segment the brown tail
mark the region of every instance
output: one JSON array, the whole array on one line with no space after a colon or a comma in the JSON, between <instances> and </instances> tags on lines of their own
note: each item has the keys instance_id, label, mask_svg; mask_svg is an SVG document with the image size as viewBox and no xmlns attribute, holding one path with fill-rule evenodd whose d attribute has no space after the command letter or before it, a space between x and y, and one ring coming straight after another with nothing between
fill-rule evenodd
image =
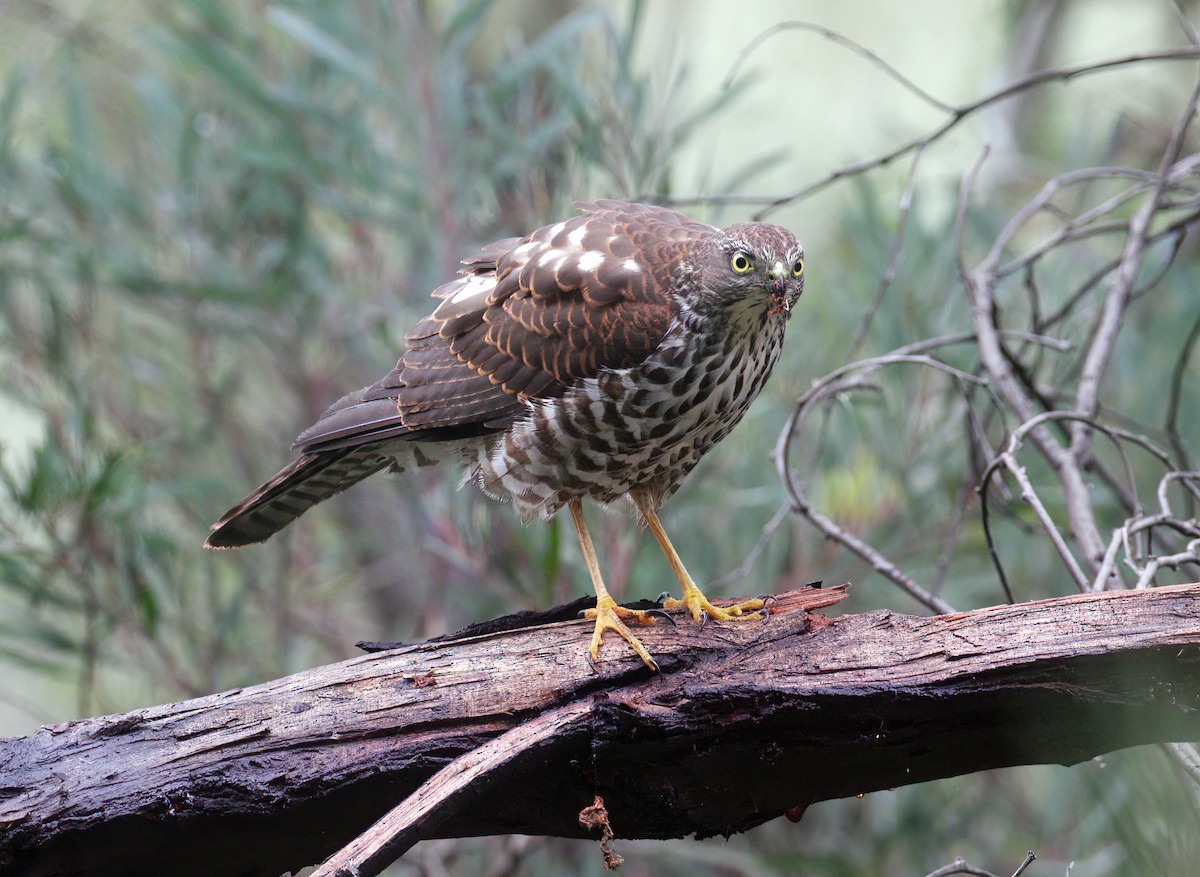
<instances>
[{"instance_id":1,"label":"brown tail","mask_svg":"<svg viewBox=\"0 0 1200 877\"><path fill-rule=\"evenodd\" d=\"M388 465L390 461L379 454L376 447L360 447L342 450L303 454L223 516L212 527L212 533L205 542L205 547L216 549L234 548L263 541L286 526L312 506L338 493Z\"/></svg>"}]
</instances>

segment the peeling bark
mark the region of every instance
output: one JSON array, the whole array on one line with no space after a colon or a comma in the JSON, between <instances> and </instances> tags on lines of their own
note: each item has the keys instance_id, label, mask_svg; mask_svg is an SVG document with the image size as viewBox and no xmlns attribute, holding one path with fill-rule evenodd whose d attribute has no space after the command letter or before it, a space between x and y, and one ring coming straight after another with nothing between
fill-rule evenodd
<instances>
[{"instance_id":1,"label":"peeling bark","mask_svg":"<svg viewBox=\"0 0 1200 877\"><path fill-rule=\"evenodd\" d=\"M515 833L586 837L578 814L601 795L617 838L704 836L742 831L819 801L1008 765L1043 763L1071 764L1114 749L1146 743L1200 739L1200 585L1089 594L925 618L878 612L826 620L801 610L838 600L839 589L797 591L782 597L768 621L701 629L686 620L638 632L664 669L656 676L616 640L606 640L598 667L589 667L584 648L591 622L518 619L451 639L405 646L210 697L48 727L28 737L0 741L0 874L29 876L78 874L274 875L320 861L355 837L455 758L551 710L574 704L572 718L525 757L504 758L506 769L484 773L420 825L420 838Z\"/></svg>"}]
</instances>

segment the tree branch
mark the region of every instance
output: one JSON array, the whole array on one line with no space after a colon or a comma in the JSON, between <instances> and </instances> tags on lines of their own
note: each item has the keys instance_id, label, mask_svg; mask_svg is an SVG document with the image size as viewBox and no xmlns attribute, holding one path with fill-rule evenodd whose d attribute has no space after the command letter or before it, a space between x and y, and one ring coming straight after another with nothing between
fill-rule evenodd
<instances>
[{"instance_id":1,"label":"tree branch","mask_svg":"<svg viewBox=\"0 0 1200 877\"><path fill-rule=\"evenodd\" d=\"M0 741L0 874L28 877L67 874L274 875L324 859L424 785L384 832L357 845L369 875L420 838L518 833L584 837L578 814L601 796L616 837L706 836L742 831L819 801L1008 765L1076 762L1125 746L1200 738L1200 585L1089 594L924 618L877 612L826 620L801 610L832 604L845 589L806 589L781 596L767 622L699 627L686 620L640 632L665 671L655 676L618 643L607 640L595 670L584 655L588 623L544 613L322 667L268 683L189 701L47 727L29 737ZM487 745L507 734L512 746Z\"/></svg>"},{"instance_id":2,"label":"tree branch","mask_svg":"<svg viewBox=\"0 0 1200 877\"><path fill-rule=\"evenodd\" d=\"M962 122L980 110L1013 97L1027 90L1053 82L1066 82L1096 73L1136 64L1170 61L1189 61L1200 58L1200 47L1192 45L1135 54L1090 63L1049 68L1015 79L999 89L968 103L947 107L948 118L924 134L872 158L859 160L836 169L822 178L781 196L765 195L702 196L690 197L657 197L658 202L671 206L684 206L698 204L764 204L751 218L759 222L782 207L808 198L841 180L884 167L906 154L926 148L943 137ZM900 84L926 101L937 104L944 103L912 85L907 79L899 79ZM797 22L795 27L811 30L825 36L835 33L823 27ZM763 39L778 31L779 26L775 26L752 42L751 48L761 46ZM861 55L869 51L854 43L851 48ZM852 41L837 34L839 44L850 45ZM876 64L890 75L891 65ZM876 63L877 56L869 52L871 62ZM740 57L736 63L740 65L744 59Z\"/></svg>"}]
</instances>

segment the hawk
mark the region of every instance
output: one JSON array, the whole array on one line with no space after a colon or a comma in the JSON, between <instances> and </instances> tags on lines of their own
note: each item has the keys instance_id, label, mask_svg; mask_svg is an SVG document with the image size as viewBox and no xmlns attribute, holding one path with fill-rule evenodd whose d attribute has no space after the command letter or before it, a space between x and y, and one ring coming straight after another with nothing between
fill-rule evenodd
<instances>
[{"instance_id":1,"label":"hawk","mask_svg":"<svg viewBox=\"0 0 1200 877\"><path fill-rule=\"evenodd\" d=\"M658 511L704 454L734 429L758 394L779 357L792 308L804 288L804 250L789 230L755 222L719 229L661 207L603 200L578 206L582 214L539 229L525 237L496 241L465 262L459 277L434 290L438 306L407 335L404 355L385 378L339 400L294 441L300 456L216 522L205 546L223 550L263 541L313 506L380 470L399 472L455 458L488 495L514 503L524 521L569 509L598 600L589 654L597 661L603 632L614 629L652 669L655 661L627 624L654 624L654 612L619 607L605 586L580 504L587 498L604 505L628 501L657 540L682 588L682 599L665 601L664 609L684 607L697 622L758 618L764 602L755 598L722 609L710 603L689 575L658 519Z\"/></svg>"}]
</instances>

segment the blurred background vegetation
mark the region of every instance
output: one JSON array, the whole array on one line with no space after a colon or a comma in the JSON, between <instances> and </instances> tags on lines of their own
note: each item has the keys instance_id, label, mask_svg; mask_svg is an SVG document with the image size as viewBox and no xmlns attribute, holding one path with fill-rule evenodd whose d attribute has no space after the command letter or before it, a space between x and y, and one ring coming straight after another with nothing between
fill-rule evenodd
<instances>
[{"instance_id":1,"label":"blurred background vegetation","mask_svg":"<svg viewBox=\"0 0 1200 877\"><path fill-rule=\"evenodd\" d=\"M199 548L211 520L290 458L289 441L345 390L369 383L394 363L407 328L429 308L428 293L480 244L564 217L578 198L680 199L689 213L716 222L734 222L848 164L912 139L946 117L858 56L810 31L786 31L752 47L755 37L784 19L803 19L854 37L946 102L967 102L1033 69L1188 44L1177 9L1167 2L686 2L181 2L37 0L0 5L0 548L0 735L22 735L46 723L209 693L351 656L356 639L417 640L518 608L542 608L588 591L576 546L564 521L527 527L444 470L369 480L258 548L215 555ZM846 361L970 327L970 307L957 271L953 216L960 183L986 142L993 151L971 197L963 246L977 255L1048 178L1074 168L1116 164L1153 171L1196 79L1195 62L1133 67L1027 92L972 117L924 156L904 214L905 166L849 177L770 213L806 241L810 274L783 363L735 438L710 456L667 510L666 523L695 577L730 595L781 590L818 579L856 583L848 610L927 610L793 514L769 454L799 392ZM1031 848L1040 856L1029 874L1144 875L1192 874L1200 855L1199 789L1160 750L1143 748L1075 767L1012 769L813 806L799 825L776 823L724 842L619 843L627 874L921 875L956 857L1008 874ZM815 505L963 609L1004 600L984 545L961 395L941 373L896 368L876 377L876 392L838 398L793 450ZM1163 424L1172 371L1194 375L1198 364L1182 356L1199 309L1194 242L1148 258L1155 289L1129 309L1103 401L1117 423L1156 424L1155 440L1196 452L1200 381L1181 382L1176 429ZM600 873L592 843L508 838L422 844L389 874ZM1069 593L1074 587L1025 509L1002 502L995 531L1018 600ZM592 515L613 590L632 599L658 594L669 571L623 517ZM1066 289L1120 252L1120 239L1068 254L1040 277L1044 287ZM1100 299L1093 296L1056 327L1058 338L1085 341ZM1078 376L1044 352L1035 371L1047 391ZM862 320L889 266L895 275L869 321ZM1017 282L1002 301L1017 314L1028 300ZM1099 500L1096 513L1111 527L1126 513ZM971 372L972 349L944 358ZM1150 497L1158 476L1136 460Z\"/></svg>"}]
</instances>

